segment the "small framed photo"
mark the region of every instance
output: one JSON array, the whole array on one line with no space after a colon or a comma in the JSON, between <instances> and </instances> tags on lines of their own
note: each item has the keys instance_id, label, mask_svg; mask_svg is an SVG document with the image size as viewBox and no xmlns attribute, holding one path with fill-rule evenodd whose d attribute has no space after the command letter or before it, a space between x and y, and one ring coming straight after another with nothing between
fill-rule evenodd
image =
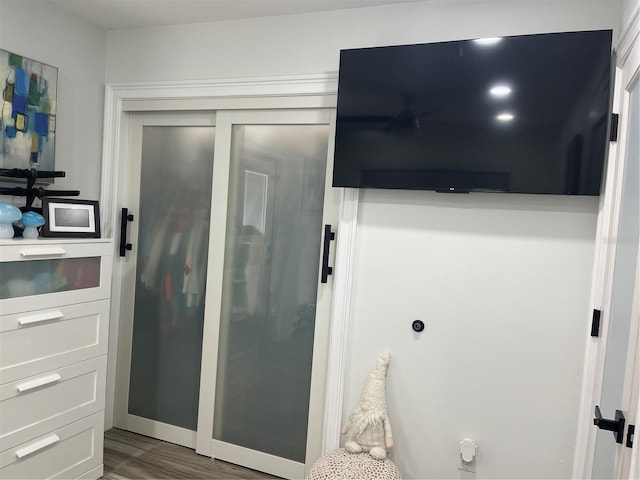
<instances>
[{"instance_id":1,"label":"small framed photo","mask_svg":"<svg viewBox=\"0 0 640 480\"><path fill-rule=\"evenodd\" d=\"M45 219L42 234L45 237L99 238L100 238L100 227L99 202L92 200L70 199L63 199L43 197L42 201L43 215Z\"/></svg>"}]
</instances>

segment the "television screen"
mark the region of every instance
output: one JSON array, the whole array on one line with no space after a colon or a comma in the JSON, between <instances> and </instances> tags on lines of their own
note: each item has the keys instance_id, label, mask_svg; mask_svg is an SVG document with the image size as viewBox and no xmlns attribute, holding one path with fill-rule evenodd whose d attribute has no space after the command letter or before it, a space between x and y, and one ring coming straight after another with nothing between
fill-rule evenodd
<instances>
[{"instance_id":1,"label":"television screen","mask_svg":"<svg viewBox=\"0 0 640 480\"><path fill-rule=\"evenodd\" d=\"M546 194L599 195L605 161L610 115L611 65L611 30L530 35L410 45L342 50L340 54L337 117L333 185L342 187L420 189L454 192L484 191Z\"/></svg>"}]
</instances>

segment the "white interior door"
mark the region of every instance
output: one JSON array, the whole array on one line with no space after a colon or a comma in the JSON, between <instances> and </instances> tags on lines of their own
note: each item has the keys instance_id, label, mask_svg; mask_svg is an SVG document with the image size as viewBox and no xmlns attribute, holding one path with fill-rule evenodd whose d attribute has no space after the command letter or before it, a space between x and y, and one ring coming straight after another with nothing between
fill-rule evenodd
<instances>
[{"instance_id":1,"label":"white interior door","mask_svg":"<svg viewBox=\"0 0 640 480\"><path fill-rule=\"evenodd\" d=\"M194 448L196 435L204 311L204 300L215 138L215 115L211 113L188 114L173 113L169 114L132 114L130 121L130 150L127 175L128 191L126 204L133 219L129 224L129 239L133 245L121 260L123 265L118 368L114 426Z\"/></svg>"},{"instance_id":2,"label":"white interior door","mask_svg":"<svg viewBox=\"0 0 640 480\"><path fill-rule=\"evenodd\" d=\"M338 204L334 190L329 187L332 155L329 143L332 111L320 110L219 112L212 222L217 235L224 224L224 235L211 242L203 358L197 452L287 478L302 478L306 467L320 455L331 286L331 282L321 283L320 267L324 224L336 224Z\"/></svg>"},{"instance_id":3,"label":"white interior door","mask_svg":"<svg viewBox=\"0 0 640 480\"><path fill-rule=\"evenodd\" d=\"M635 360L632 360L630 367L632 371L632 376L626 396L628 415L627 435L625 438L625 448L620 450L615 467L618 473L617 478L640 478L640 447L637 440L638 437L635 431L640 415L640 357L638 349L640 345L640 329L636 329L635 340ZM638 323L640 316L640 286L637 281L634 303L632 311L632 314ZM637 269L638 274L640 277L640 254L638 258Z\"/></svg>"},{"instance_id":4,"label":"white interior door","mask_svg":"<svg viewBox=\"0 0 640 480\"><path fill-rule=\"evenodd\" d=\"M619 72L623 91L621 95L621 124L619 156L612 161L619 162L622 175L615 204L614 227L610 238L612 245L608 269L611 273L605 295L604 311L606 334L606 353L600 400L595 408L604 420L594 419L599 428L596 439L592 478L629 478L633 435L630 425L635 425L638 406L638 345L640 282L639 253L640 229L640 87L639 82L640 46L636 40Z\"/></svg>"}]
</instances>

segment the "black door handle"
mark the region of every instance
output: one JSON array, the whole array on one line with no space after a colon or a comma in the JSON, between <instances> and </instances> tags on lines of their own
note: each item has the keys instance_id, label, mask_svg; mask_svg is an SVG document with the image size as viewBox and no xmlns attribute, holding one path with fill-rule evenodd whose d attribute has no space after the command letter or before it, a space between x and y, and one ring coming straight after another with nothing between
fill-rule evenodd
<instances>
[{"instance_id":1,"label":"black door handle","mask_svg":"<svg viewBox=\"0 0 640 480\"><path fill-rule=\"evenodd\" d=\"M616 443L622 444L623 440L625 424L625 418L623 412L616 409L615 420L607 419L603 418L599 406L595 406L595 414L594 425L603 430L612 431L616 439Z\"/></svg>"},{"instance_id":2,"label":"black door handle","mask_svg":"<svg viewBox=\"0 0 640 480\"><path fill-rule=\"evenodd\" d=\"M322 262L321 279L321 283L327 283L328 279L328 275L332 275L334 269L328 265L329 260L330 242L335 239L335 233L331 231L331 225L326 224L324 228L324 238L323 253Z\"/></svg>"},{"instance_id":3,"label":"black door handle","mask_svg":"<svg viewBox=\"0 0 640 480\"><path fill-rule=\"evenodd\" d=\"M120 235L119 256L124 257L127 250L132 250L132 244L127 242L127 232L128 222L133 221L134 217L133 214L129 214L127 208L122 208L121 213Z\"/></svg>"}]
</instances>

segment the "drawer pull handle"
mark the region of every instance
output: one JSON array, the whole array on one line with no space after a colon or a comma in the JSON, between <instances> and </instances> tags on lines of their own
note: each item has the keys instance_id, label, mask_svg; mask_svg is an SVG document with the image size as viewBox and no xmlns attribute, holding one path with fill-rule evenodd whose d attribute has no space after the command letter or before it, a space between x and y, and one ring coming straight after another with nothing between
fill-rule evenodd
<instances>
[{"instance_id":1,"label":"drawer pull handle","mask_svg":"<svg viewBox=\"0 0 640 480\"><path fill-rule=\"evenodd\" d=\"M31 324L49 321L62 319L64 316L62 312L58 311L53 311L18 318L18 322L19 326L23 326Z\"/></svg>"},{"instance_id":2,"label":"drawer pull handle","mask_svg":"<svg viewBox=\"0 0 640 480\"><path fill-rule=\"evenodd\" d=\"M62 377L58 373L49 375L17 385L17 390L20 394L30 390L46 385L60 381Z\"/></svg>"},{"instance_id":3,"label":"drawer pull handle","mask_svg":"<svg viewBox=\"0 0 640 480\"><path fill-rule=\"evenodd\" d=\"M36 452L56 443L60 440L59 435L54 434L35 442L28 446L18 450L17 449L15 453L17 458L20 459Z\"/></svg>"},{"instance_id":4,"label":"drawer pull handle","mask_svg":"<svg viewBox=\"0 0 640 480\"><path fill-rule=\"evenodd\" d=\"M38 248L26 249L20 251L20 255L23 257L50 256L62 256L67 253L65 249L60 247L42 247Z\"/></svg>"}]
</instances>

